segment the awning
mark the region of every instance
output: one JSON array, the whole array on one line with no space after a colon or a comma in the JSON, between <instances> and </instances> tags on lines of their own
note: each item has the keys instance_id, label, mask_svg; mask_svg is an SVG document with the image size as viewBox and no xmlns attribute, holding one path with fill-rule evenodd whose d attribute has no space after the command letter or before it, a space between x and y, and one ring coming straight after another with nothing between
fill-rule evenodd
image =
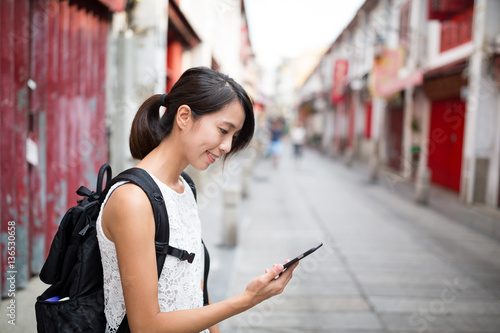
<instances>
[{"instance_id":1,"label":"awning","mask_svg":"<svg viewBox=\"0 0 500 333\"><path fill-rule=\"evenodd\" d=\"M423 73L420 71L416 71L408 76L401 78L396 77L391 80L380 85L377 90L380 96L385 98L390 96L410 86L415 86L423 84Z\"/></svg>"},{"instance_id":2,"label":"awning","mask_svg":"<svg viewBox=\"0 0 500 333\"><path fill-rule=\"evenodd\" d=\"M126 0L99 0L99 2L100 2L106 6L110 11L115 12L120 12L124 10L126 5Z\"/></svg>"},{"instance_id":3,"label":"awning","mask_svg":"<svg viewBox=\"0 0 500 333\"><path fill-rule=\"evenodd\" d=\"M175 1L171 0L169 2L169 9L168 13L169 21L169 29L172 28L176 33L182 43L187 47L193 47L200 43L201 41L191 25L178 6Z\"/></svg>"}]
</instances>

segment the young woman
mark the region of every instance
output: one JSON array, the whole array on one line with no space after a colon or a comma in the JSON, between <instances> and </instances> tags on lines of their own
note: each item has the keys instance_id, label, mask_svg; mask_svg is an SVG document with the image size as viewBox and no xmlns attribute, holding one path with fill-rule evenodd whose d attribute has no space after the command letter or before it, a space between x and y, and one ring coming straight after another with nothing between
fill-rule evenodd
<instances>
[{"instance_id":1,"label":"young woman","mask_svg":"<svg viewBox=\"0 0 500 333\"><path fill-rule=\"evenodd\" d=\"M209 332L218 332L217 323L246 310L271 297L281 293L291 278L295 265L283 272L283 265L275 265L264 274L251 281L242 293L224 301L203 307L202 279L203 275L203 250L201 242L201 228L194 197L186 182L180 175L187 165L203 171L220 157L224 160L247 146L253 136L254 120L251 100L242 87L229 77L207 68L192 68L185 72L167 95L155 95L146 100L137 112L131 129L130 146L132 156L140 161L136 166L147 171L159 186L167 206L170 226L170 245L196 253L192 264L167 255L161 275L158 280L154 242L155 226L151 205L145 193L138 186L128 183L117 183L109 192L97 222L97 231L104 273L105 309L107 321L107 332L116 332L126 312L131 332ZM164 106L166 110L160 118L160 106Z\"/></svg>"}]
</instances>

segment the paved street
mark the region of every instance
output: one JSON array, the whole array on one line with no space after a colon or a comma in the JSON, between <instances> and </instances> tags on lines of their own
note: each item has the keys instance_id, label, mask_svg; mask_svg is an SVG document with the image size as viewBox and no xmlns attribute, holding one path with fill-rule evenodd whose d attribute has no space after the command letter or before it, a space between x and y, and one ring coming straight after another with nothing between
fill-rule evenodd
<instances>
[{"instance_id":1,"label":"paved street","mask_svg":"<svg viewBox=\"0 0 500 333\"><path fill-rule=\"evenodd\" d=\"M500 242L446 217L459 211L446 193L432 192L444 207L441 212L414 204L407 194L409 190L392 178L382 177L377 185L368 183L366 172L358 167L348 169L339 161L332 160L308 150L301 168L296 168L290 159L290 151L287 147L280 169L272 169L269 159L257 162L251 179L248 199L243 200L238 245L234 248L221 246L222 187L239 180L239 175L235 173L230 181L224 177L214 182L210 175L207 180L216 186L208 186L210 203L200 208L205 240L211 251L212 265L209 284L212 300L217 301L241 292L252 278L263 273L265 268L293 257L321 241L326 245L301 262L292 281L283 294L221 324L222 332L332 332L355 333L404 332L500 332ZM8 325L5 316L0 322L0 332L35 332L34 298L45 288L35 277L26 289L17 293L17 326ZM481 218L478 213L461 209L475 217L477 223ZM8 304L5 299L1 304L3 314ZM226 171L232 173L229 165Z\"/></svg>"},{"instance_id":2,"label":"paved street","mask_svg":"<svg viewBox=\"0 0 500 333\"><path fill-rule=\"evenodd\" d=\"M288 149L278 170L273 169L269 160L260 161L254 171L250 191L239 233L239 245L236 250L227 293L227 297L240 292L253 277L262 273L265 268L293 257L322 240L325 244L318 252L303 260L297 269L293 281L281 296L262 304L250 311L221 324L224 332L371 332L500 332L500 242L458 223L431 209L417 205L394 190L394 182L384 182L384 177L375 185L368 183L366 174L360 170L346 168L343 164L308 150L300 170L289 159L290 153Z\"/></svg>"}]
</instances>

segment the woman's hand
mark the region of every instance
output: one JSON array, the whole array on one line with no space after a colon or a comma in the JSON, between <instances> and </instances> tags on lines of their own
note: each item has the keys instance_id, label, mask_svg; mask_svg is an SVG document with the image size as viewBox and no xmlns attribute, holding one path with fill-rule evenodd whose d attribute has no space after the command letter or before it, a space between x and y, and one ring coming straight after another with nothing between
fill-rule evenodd
<instances>
[{"instance_id":1,"label":"woman's hand","mask_svg":"<svg viewBox=\"0 0 500 333\"><path fill-rule=\"evenodd\" d=\"M292 277L293 270L298 266L298 261L283 272L283 265L275 264L272 269L266 269L264 274L254 279L248 284L244 293L249 299L249 305L254 306L271 297L281 294Z\"/></svg>"}]
</instances>

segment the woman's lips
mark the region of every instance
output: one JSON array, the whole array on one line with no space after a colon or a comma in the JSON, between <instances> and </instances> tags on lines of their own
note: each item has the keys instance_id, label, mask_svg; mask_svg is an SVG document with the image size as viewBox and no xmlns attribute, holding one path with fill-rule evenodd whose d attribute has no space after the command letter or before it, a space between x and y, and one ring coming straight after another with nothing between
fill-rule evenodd
<instances>
[{"instance_id":1,"label":"woman's lips","mask_svg":"<svg viewBox=\"0 0 500 333\"><path fill-rule=\"evenodd\" d=\"M206 151L208 158L210 162L210 163L214 163L216 159L217 158L219 157L215 155L214 155L208 151Z\"/></svg>"}]
</instances>

